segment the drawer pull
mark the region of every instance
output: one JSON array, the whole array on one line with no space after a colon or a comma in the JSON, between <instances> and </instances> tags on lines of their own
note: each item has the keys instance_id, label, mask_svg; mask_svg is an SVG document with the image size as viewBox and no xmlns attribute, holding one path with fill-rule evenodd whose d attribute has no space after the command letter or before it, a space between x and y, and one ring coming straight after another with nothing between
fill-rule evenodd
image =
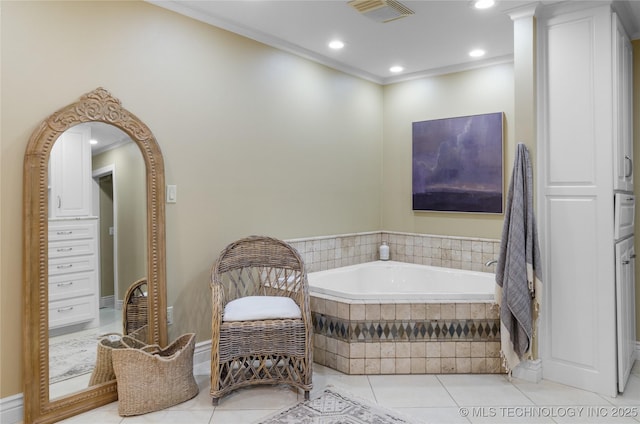
<instances>
[{"instance_id":1,"label":"drawer pull","mask_svg":"<svg viewBox=\"0 0 640 424\"><path fill-rule=\"evenodd\" d=\"M74 309L73 306L69 306L71 307L61 308L60 307L57 311L57 312L62 313L62 312L66 312L70 311Z\"/></svg>"},{"instance_id":2,"label":"drawer pull","mask_svg":"<svg viewBox=\"0 0 640 424\"><path fill-rule=\"evenodd\" d=\"M72 267L74 265L72 264L66 264L62 265L58 265L57 268L60 269L67 269Z\"/></svg>"},{"instance_id":3,"label":"drawer pull","mask_svg":"<svg viewBox=\"0 0 640 424\"><path fill-rule=\"evenodd\" d=\"M58 283L57 286L60 287L70 286L73 285L73 281L68 282Z\"/></svg>"},{"instance_id":4,"label":"drawer pull","mask_svg":"<svg viewBox=\"0 0 640 424\"><path fill-rule=\"evenodd\" d=\"M625 155L625 159L629 165L628 170L625 166L625 178L628 178L632 176L633 174L633 160L627 155Z\"/></svg>"},{"instance_id":5,"label":"drawer pull","mask_svg":"<svg viewBox=\"0 0 640 424\"><path fill-rule=\"evenodd\" d=\"M59 231L55 233L58 235L69 235L73 234L73 231Z\"/></svg>"},{"instance_id":6,"label":"drawer pull","mask_svg":"<svg viewBox=\"0 0 640 424\"><path fill-rule=\"evenodd\" d=\"M69 252L73 250L72 246L67 248L59 248L55 251L60 252Z\"/></svg>"},{"instance_id":7,"label":"drawer pull","mask_svg":"<svg viewBox=\"0 0 640 424\"><path fill-rule=\"evenodd\" d=\"M629 260L625 260L623 261L622 262L623 265L627 265L631 262Z\"/></svg>"}]
</instances>

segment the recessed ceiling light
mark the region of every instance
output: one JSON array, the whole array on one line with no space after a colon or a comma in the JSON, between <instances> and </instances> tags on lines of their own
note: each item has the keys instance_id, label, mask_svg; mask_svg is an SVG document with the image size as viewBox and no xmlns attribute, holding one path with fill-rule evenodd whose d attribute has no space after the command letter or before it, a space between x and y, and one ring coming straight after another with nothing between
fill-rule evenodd
<instances>
[{"instance_id":1,"label":"recessed ceiling light","mask_svg":"<svg viewBox=\"0 0 640 424\"><path fill-rule=\"evenodd\" d=\"M401 66L395 65L397 66L393 66L388 70L393 73L398 73L404 71L404 68Z\"/></svg>"},{"instance_id":2,"label":"recessed ceiling light","mask_svg":"<svg viewBox=\"0 0 640 424\"><path fill-rule=\"evenodd\" d=\"M485 9L493 7L495 4L495 0L478 0L474 1L474 7L477 9Z\"/></svg>"},{"instance_id":3,"label":"recessed ceiling light","mask_svg":"<svg viewBox=\"0 0 640 424\"><path fill-rule=\"evenodd\" d=\"M342 49L344 46L344 42L343 42L339 40L334 40L329 43L329 47L332 49L337 50Z\"/></svg>"},{"instance_id":4,"label":"recessed ceiling light","mask_svg":"<svg viewBox=\"0 0 640 424\"><path fill-rule=\"evenodd\" d=\"M486 52L484 50L480 49L476 49L469 52L469 56L470 56L475 58L484 56Z\"/></svg>"},{"instance_id":5,"label":"recessed ceiling light","mask_svg":"<svg viewBox=\"0 0 640 424\"><path fill-rule=\"evenodd\" d=\"M95 145L98 144L98 141L94 139L91 139L90 142L91 145Z\"/></svg>"}]
</instances>

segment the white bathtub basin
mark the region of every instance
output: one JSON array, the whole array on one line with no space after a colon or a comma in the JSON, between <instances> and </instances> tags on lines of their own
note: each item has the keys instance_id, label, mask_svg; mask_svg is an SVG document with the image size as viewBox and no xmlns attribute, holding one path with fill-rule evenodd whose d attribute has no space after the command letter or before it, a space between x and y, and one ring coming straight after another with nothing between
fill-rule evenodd
<instances>
[{"instance_id":1,"label":"white bathtub basin","mask_svg":"<svg viewBox=\"0 0 640 424\"><path fill-rule=\"evenodd\" d=\"M373 300L403 302L490 302L494 299L495 276L493 273L479 272L390 261L376 261L311 273L308 276L311 295L326 296L353 301L364 300Z\"/></svg>"}]
</instances>

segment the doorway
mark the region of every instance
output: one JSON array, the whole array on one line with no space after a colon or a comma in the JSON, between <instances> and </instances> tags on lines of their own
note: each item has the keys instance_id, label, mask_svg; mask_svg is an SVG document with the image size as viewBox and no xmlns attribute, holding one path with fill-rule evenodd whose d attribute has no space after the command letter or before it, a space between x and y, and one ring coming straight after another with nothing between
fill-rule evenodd
<instances>
[{"instance_id":1,"label":"doorway","mask_svg":"<svg viewBox=\"0 0 640 424\"><path fill-rule=\"evenodd\" d=\"M98 266L100 279L99 290L99 302L100 308L120 309L121 305L118 305L117 256L117 220L115 212L116 204L116 196L114 182L115 167L111 165L93 171L93 193L94 209L98 215L99 262Z\"/></svg>"}]
</instances>

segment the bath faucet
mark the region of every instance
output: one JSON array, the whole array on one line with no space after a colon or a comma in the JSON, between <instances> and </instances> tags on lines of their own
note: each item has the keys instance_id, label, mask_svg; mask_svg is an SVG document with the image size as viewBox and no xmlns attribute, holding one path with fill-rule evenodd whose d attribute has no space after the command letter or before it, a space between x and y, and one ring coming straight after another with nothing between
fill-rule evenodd
<instances>
[{"instance_id":1,"label":"bath faucet","mask_svg":"<svg viewBox=\"0 0 640 424\"><path fill-rule=\"evenodd\" d=\"M492 265L497 264L498 261L496 260L490 260L484 264L486 265L484 266L488 267Z\"/></svg>"}]
</instances>

